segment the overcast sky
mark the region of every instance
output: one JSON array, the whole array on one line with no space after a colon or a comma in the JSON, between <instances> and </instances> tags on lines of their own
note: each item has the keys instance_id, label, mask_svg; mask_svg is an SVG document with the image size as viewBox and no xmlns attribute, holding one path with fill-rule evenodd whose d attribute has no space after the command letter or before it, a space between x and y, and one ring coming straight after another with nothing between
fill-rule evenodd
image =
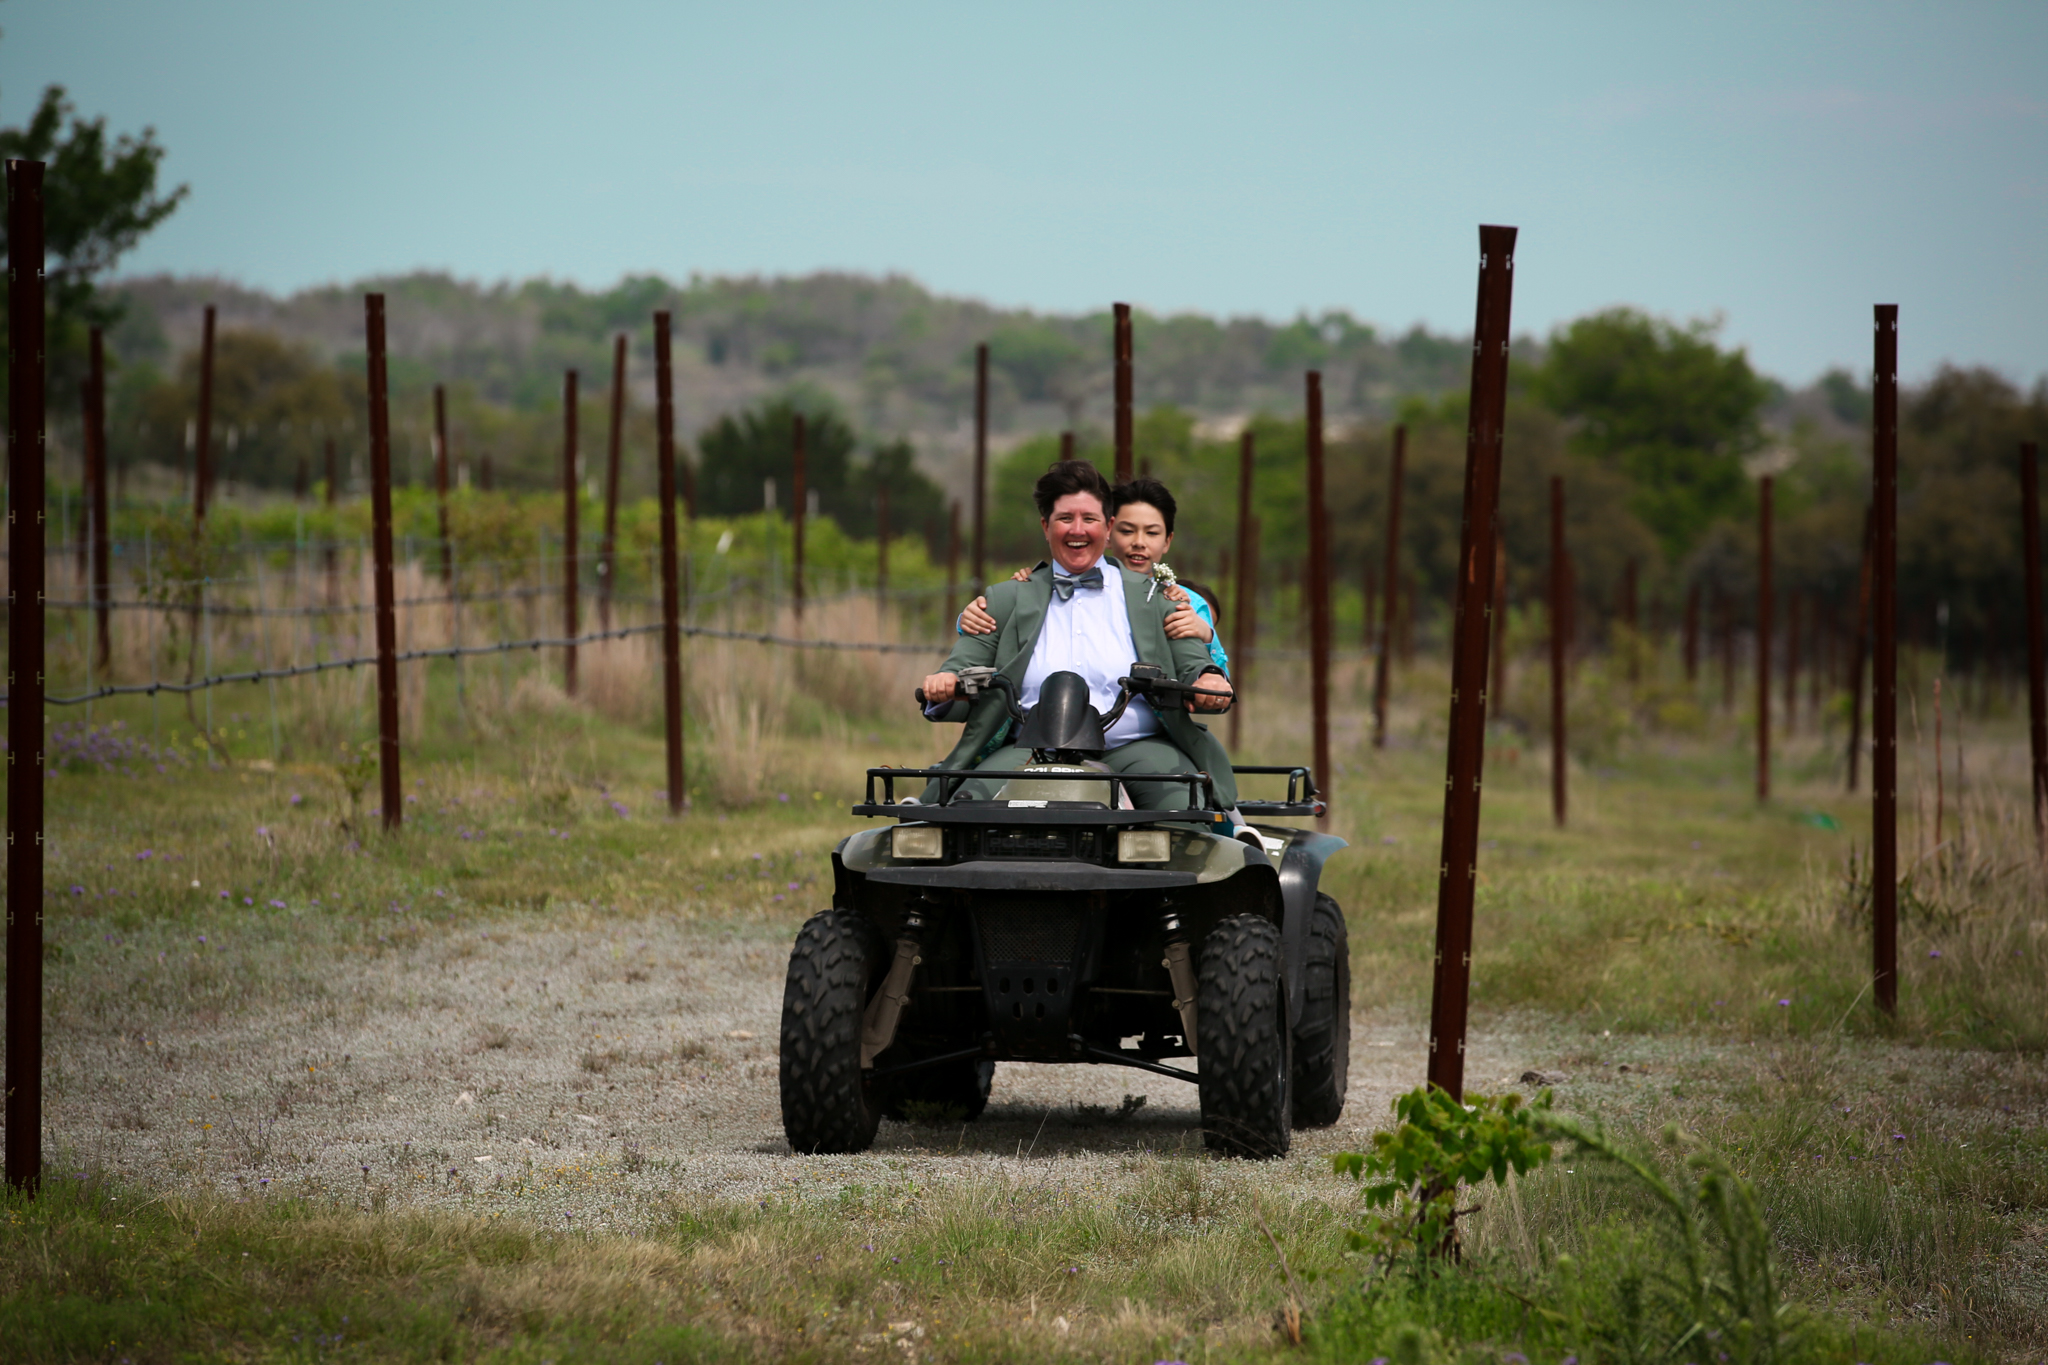
<instances>
[{"instance_id":1,"label":"overcast sky","mask_svg":"<svg viewBox=\"0 0 2048 1365\"><path fill-rule=\"evenodd\" d=\"M2048 4L1194 4L814 4L250 3L16 0L0 7L0 122L17 125L51 81L119 131L154 125L191 200L125 263L124 270L214 273L275 291L426 267L486 281L543 274L603 287L626 273L904 271L937 290L1045 310L1078 311L1125 299L1151 309L1284 317L1338 307L1391 329L1470 330L1479 222L1518 224L1516 330L1538 330L1617 302L1680 318L1717 314L1761 368L1799 385L1833 364L1868 370L1871 303L1900 303L1902 367L1914 378L1943 360L1991 365L2026 383L2048 371Z\"/></svg>"}]
</instances>

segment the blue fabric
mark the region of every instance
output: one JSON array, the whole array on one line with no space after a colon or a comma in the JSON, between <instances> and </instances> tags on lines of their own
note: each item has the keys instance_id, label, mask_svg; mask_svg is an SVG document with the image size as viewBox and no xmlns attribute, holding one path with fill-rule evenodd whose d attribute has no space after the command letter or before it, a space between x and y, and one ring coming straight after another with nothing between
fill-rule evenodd
<instances>
[{"instance_id":1,"label":"blue fabric","mask_svg":"<svg viewBox=\"0 0 2048 1365\"><path fill-rule=\"evenodd\" d=\"M1230 671L1228 655L1223 646L1209 603L1200 594L1189 590L1189 598L1197 616L1210 626L1211 632L1208 649L1212 662L1227 675Z\"/></svg>"}]
</instances>

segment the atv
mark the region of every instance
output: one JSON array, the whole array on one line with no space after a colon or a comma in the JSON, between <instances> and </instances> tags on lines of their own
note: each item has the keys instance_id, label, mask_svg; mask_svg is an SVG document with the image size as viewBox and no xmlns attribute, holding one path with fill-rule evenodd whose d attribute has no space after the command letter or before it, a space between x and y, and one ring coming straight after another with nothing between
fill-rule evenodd
<instances>
[{"instance_id":1,"label":"atv","mask_svg":"<svg viewBox=\"0 0 2048 1365\"><path fill-rule=\"evenodd\" d=\"M1286 1154L1294 1128L1334 1124L1346 1100L1351 976L1342 910L1318 888L1322 865L1345 841L1294 826L1234 825L1206 774L1121 776L1103 765L1104 734L1134 699L1181 706L1192 689L1153 666L1133 664L1108 715L1099 714L1078 674L1053 673L1029 713L1019 707L1017 686L991 669L966 670L963 689L999 691L1031 761L1020 770L871 768L856 815L897 821L848 836L833 852L833 904L801 926L789 961L780 1030L780 1097L786 1137L795 1153L853 1153L870 1147L882 1117L978 1118L988 1103L995 1062L1098 1063L1132 1067L1197 1085L1205 1146L1219 1154L1265 1159ZM1239 802L1243 817L1319 817L1326 809L1308 768L1234 767L1236 774L1286 776L1287 799ZM1183 783L1186 809L1134 809L1130 787ZM936 801L897 793L898 783L928 785Z\"/></svg>"}]
</instances>

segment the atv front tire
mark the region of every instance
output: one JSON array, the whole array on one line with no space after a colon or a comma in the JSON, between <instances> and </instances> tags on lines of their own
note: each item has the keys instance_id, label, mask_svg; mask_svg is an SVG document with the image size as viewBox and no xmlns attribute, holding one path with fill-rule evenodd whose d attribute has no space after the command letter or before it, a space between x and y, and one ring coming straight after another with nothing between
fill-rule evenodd
<instances>
[{"instance_id":1,"label":"atv front tire","mask_svg":"<svg viewBox=\"0 0 2048 1365\"><path fill-rule=\"evenodd\" d=\"M780 1033L780 1095L785 1134L792 1150L804 1154L860 1153L872 1144L881 1114L863 1080L860 1058L863 1013L883 974L883 945L867 920L852 911L835 908L814 915L799 931L788 965Z\"/></svg>"},{"instance_id":2,"label":"atv front tire","mask_svg":"<svg viewBox=\"0 0 2048 1365\"><path fill-rule=\"evenodd\" d=\"M1326 1127L1336 1122L1342 1113L1347 1089L1350 1042L1350 970L1347 927L1340 906L1327 895L1317 894L1309 924L1304 971L1303 1007L1294 1028L1294 1062L1292 1082L1293 1124L1296 1128Z\"/></svg>"},{"instance_id":3,"label":"atv front tire","mask_svg":"<svg viewBox=\"0 0 2048 1365\"><path fill-rule=\"evenodd\" d=\"M1286 1155L1291 1141L1290 1077L1292 1057L1286 1017L1280 932L1268 920L1243 913L1223 920L1210 932L1202 947L1197 991L1198 1083L1205 1146L1219 1154L1264 1159Z\"/></svg>"}]
</instances>

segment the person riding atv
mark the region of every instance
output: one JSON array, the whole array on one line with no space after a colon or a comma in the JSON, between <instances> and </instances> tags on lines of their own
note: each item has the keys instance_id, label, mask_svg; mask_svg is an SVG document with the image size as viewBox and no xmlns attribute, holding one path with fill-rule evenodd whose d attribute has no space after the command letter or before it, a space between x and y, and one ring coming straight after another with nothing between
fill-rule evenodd
<instances>
[{"instance_id":1,"label":"person riding atv","mask_svg":"<svg viewBox=\"0 0 2048 1365\"><path fill-rule=\"evenodd\" d=\"M1053 563L1025 583L997 584L989 596L997 633L960 638L948 663L918 690L927 718L965 720L964 736L934 769L869 769L866 800L851 811L900 823L851 835L833 851L833 904L802 926L789 959L780 1032L780 1088L785 1134L796 1153L864 1151L885 1115L976 1119L988 1103L995 1062L1089 1062L1133 1067L1197 1084L1205 1144L1219 1153L1265 1158L1287 1152L1293 1127L1333 1124L1344 1106L1349 1054L1349 957L1343 912L1318 886L1323 863L1344 841L1296 827L1248 826L1233 838L1232 807L1249 816L1319 816L1325 812L1307 768L1233 768L1221 746L1191 713L1227 709L1234 693L1199 641L1165 639L1163 601L1146 596L1145 579L1103 562L1102 480L1090 465L1063 461L1041 479L1037 497ZM1238 773L1287 775L1287 800L1239 801ZM897 795L897 783L922 783L922 796ZM1163 1064L1172 1057L1196 1057L1197 1070Z\"/></svg>"},{"instance_id":2,"label":"person riding atv","mask_svg":"<svg viewBox=\"0 0 2048 1365\"><path fill-rule=\"evenodd\" d=\"M1118 773L1186 773L1205 769L1219 780L1218 794L1233 805L1236 793L1228 759L1217 739L1190 718L1187 710L1222 711L1233 699L1232 685L1198 639L1168 639L1164 622L1176 605L1155 591L1154 582L1103 559L1109 535L1109 486L1091 463L1058 461L1038 481L1033 492L1051 559L1024 582L1007 581L989 588L987 612L997 621L994 633L959 636L948 662L922 685L929 717L967 722L961 739L938 767L1014 767L1029 755L1015 745L999 748L1011 725L997 693L967 704L955 697L961 669L987 666L1022 683L1018 705L1034 707L1044 677L1071 669L1088 681L1091 701L1105 714L1117 700L1116 680L1132 660L1158 666L1183 683L1203 682L1184 707L1159 712L1143 699L1134 701L1106 737L1111 747L1101 760ZM1156 810L1187 795L1171 784L1133 784L1133 800ZM993 790L984 782L967 788L979 800Z\"/></svg>"}]
</instances>

